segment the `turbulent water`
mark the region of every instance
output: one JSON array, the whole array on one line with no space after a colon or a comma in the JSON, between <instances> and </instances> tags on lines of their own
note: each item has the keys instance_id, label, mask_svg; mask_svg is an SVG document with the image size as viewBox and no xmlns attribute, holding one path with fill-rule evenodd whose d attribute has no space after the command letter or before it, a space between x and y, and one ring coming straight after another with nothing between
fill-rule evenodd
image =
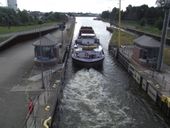
<instances>
[{"instance_id":1,"label":"turbulent water","mask_svg":"<svg viewBox=\"0 0 170 128\"><path fill-rule=\"evenodd\" d=\"M81 25L89 25L93 27L103 46L104 47L105 55L106 56L104 61L103 68L98 70L92 69L85 69L81 68L79 69L73 66L71 58L68 61L68 65L66 75L66 79L64 87L63 96L60 107L60 117L59 128L168 128L168 127L162 118L157 113L157 109L155 110L154 104L138 86L128 75L118 63L109 55L108 50L108 43L111 37L110 33L106 31L106 27L108 24L100 21L96 21L92 18L86 17L80 17L76 18L77 24L76 24L74 40Z\"/></svg>"}]
</instances>

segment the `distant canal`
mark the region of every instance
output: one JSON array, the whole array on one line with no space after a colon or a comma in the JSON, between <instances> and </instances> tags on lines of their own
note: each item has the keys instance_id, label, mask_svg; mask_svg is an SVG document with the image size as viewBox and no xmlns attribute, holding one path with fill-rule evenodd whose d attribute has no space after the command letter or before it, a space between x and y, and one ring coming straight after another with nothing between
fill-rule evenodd
<instances>
[{"instance_id":1,"label":"distant canal","mask_svg":"<svg viewBox=\"0 0 170 128\"><path fill-rule=\"evenodd\" d=\"M103 69L98 70L92 69L77 69L72 66L72 62L71 55L68 61L68 65L66 75L65 87L64 89L63 96L60 107L60 117L59 128L169 128L164 121L159 115L154 103L150 100L129 75L124 70L119 63L118 63L109 55L108 50L108 43L112 34L106 31L106 26L110 25L101 21L97 21L90 17L77 17L76 20L76 27L75 29L74 40L76 37L79 29L82 25L87 26L89 25L93 27L102 44L104 48L105 56L104 64L103 65Z\"/></svg>"}]
</instances>

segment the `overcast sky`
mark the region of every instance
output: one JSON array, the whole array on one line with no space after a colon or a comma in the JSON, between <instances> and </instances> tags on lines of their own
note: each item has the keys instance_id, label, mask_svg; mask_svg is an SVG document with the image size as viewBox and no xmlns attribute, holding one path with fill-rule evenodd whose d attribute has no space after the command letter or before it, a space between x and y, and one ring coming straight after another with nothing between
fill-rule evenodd
<instances>
[{"instance_id":1,"label":"overcast sky","mask_svg":"<svg viewBox=\"0 0 170 128\"><path fill-rule=\"evenodd\" d=\"M18 8L21 10L25 9L27 10L34 11L51 12L49 11L67 12L87 12L100 13L105 10L110 10L114 7L118 7L119 0L17 0ZM122 0L122 8L124 11L129 4L130 4L133 6L138 6L144 4L146 4L150 6L156 6L155 4L156 0ZM6 0L0 0L0 6L6 6L7 4Z\"/></svg>"}]
</instances>

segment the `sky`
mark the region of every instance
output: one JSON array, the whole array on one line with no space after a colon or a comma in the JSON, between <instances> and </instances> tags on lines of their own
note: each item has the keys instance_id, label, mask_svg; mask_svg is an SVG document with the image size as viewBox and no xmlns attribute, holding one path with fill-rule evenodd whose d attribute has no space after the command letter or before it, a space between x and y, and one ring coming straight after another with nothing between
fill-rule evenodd
<instances>
[{"instance_id":1,"label":"sky","mask_svg":"<svg viewBox=\"0 0 170 128\"><path fill-rule=\"evenodd\" d=\"M113 7L119 7L119 0L17 0L18 8L21 10L25 9L26 10L34 11L49 12L51 11L56 12L86 12L97 13L101 13L102 11L109 10L109 11L112 10ZM130 4L133 6L139 6L145 4L146 4L150 7L152 6L156 6L156 0L122 0L122 4L121 5L123 10L125 10L128 5ZM7 6L7 0L0 0L0 6Z\"/></svg>"}]
</instances>

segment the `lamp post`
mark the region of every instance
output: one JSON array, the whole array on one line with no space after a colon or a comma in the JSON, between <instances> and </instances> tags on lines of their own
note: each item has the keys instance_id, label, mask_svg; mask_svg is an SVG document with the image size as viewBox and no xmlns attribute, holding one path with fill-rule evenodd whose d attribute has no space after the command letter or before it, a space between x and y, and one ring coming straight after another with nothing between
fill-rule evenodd
<instances>
[{"instance_id":1,"label":"lamp post","mask_svg":"<svg viewBox=\"0 0 170 128\"><path fill-rule=\"evenodd\" d=\"M119 50L120 44L121 40L120 42L121 35L120 34L121 20L121 0L119 0L119 16L118 29L118 43L116 53L116 58L118 58Z\"/></svg>"},{"instance_id":2,"label":"lamp post","mask_svg":"<svg viewBox=\"0 0 170 128\"><path fill-rule=\"evenodd\" d=\"M161 37L161 45L159 49L159 53L157 63L157 71L161 71L162 70L163 60L163 54L166 41L167 34L168 24L169 26L170 14L170 0L157 0L157 4L158 4L164 8L165 10L164 22L163 25Z\"/></svg>"},{"instance_id":3,"label":"lamp post","mask_svg":"<svg viewBox=\"0 0 170 128\"><path fill-rule=\"evenodd\" d=\"M120 37L121 39L120 34L121 21L121 0L119 0L119 25L118 38L118 49L120 46Z\"/></svg>"}]
</instances>

